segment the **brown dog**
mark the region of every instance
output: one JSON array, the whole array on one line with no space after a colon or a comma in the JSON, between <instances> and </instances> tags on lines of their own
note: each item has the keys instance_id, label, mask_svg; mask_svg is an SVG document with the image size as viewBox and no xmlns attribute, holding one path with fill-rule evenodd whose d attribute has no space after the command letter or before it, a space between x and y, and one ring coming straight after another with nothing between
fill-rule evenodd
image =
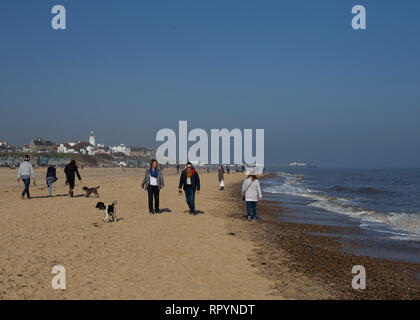
<instances>
[{"instance_id":1,"label":"brown dog","mask_svg":"<svg viewBox=\"0 0 420 320\"><path fill-rule=\"evenodd\" d=\"M83 186L83 189L86 193L86 197L90 197L91 194L93 194L97 197L99 197L98 188L99 190L100 186L93 188L89 188L85 186L84 188Z\"/></svg>"}]
</instances>

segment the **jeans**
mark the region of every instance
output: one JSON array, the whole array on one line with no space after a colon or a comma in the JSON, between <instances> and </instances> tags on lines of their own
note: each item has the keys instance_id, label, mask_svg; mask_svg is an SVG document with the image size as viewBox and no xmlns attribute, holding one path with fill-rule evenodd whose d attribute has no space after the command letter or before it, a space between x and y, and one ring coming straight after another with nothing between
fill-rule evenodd
<instances>
[{"instance_id":1,"label":"jeans","mask_svg":"<svg viewBox=\"0 0 420 320\"><path fill-rule=\"evenodd\" d=\"M148 189L147 187L148 193L148 199L149 211L152 211L153 209L153 196L155 200L155 210L158 211L159 209L159 188L158 186L148 185Z\"/></svg>"},{"instance_id":2,"label":"jeans","mask_svg":"<svg viewBox=\"0 0 420 320\"><path fill-rule=\"evenodd\" d=\"M190 186L186 186L185 191L186 201L190 209L191 213L195 213L195 190L194 188Z\"/></svg>"},{"instance_id":3,"label":"jeans","mask_svg":"<svg viewBox=\"0 0 420 320\"><path fill-rule=\"evenodd\" d=\"M24 183L25 187L21 195L23 196L21 197L24 197L26 193L28 199L30 199L29 187L30 185L30 178L22 178L22 180Z\"/></svg>"},{"instance_id":4,"label":"jeans","mask_svg":"<svg viewBox=\"0 0 420 320\"><path fill-rule=\"evenodd\" d=\"M56 180L56 178L54 177L47 177L47 181L48 185L49 196L52 196L52 185Z\"/></svg>"},{"instance_id":5,"label":"jeans","mask_svg":"<svg viewBox=\"0 0 420 320\"><path fill-rule=\"evenodd\" d=\"M257 215L257 201L246 201L246 206L247 214L248 218L251 218L256 219Z\"/></svg>"}]
</instances>

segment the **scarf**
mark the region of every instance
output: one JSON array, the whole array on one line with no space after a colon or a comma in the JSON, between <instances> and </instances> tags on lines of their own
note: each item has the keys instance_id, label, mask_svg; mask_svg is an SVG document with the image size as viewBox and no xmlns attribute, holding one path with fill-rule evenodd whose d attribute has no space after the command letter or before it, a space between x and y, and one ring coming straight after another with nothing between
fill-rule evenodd
<instances>
[{"instance_id":1,"label":"scarf","mask_svg":"<svg viewBox=\"0 0 420 320\"><path fill-rule=\"evenodd\" d=\"M190 172L186 171L186 174L187 178L192 178L190 177L194 174L194 170L193 168Z\"/></svg>"},{"instance_id":2,"label":"scarf","mask_svg":"<svg viewBox=\"0 0 420 320\"><path fill-rule=\"evenodd\" d=\"M155 178L159 177L158 176L158 168L154 168L156 169L154 171L151 167L150 169L150 175Z\"/></svg>"}]
</instances>

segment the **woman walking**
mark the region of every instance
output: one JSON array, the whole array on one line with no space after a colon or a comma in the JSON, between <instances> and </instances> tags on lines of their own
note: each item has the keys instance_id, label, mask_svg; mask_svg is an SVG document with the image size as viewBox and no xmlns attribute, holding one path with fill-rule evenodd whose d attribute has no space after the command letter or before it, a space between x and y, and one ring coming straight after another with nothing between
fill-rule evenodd
<instances>
[{"instance_id":1,"label":"woman walking","mask_svg":"<svg viewBox=\"0 0 420 320\"><path fill-rule=\"evenodd\" d=\"M24 199L26 193L28 199L30 199L30 193L29 191L30 183L31 174L34 180L34 185L35 183L35 177L34 172L30 159L29 155L25 155L24 161L22 163L21 162L18 170L17 179L18 183L20 180L20 178L23 182L25 187L21 195L21 198Z\"/></svg>"},{"instance_id":2,"label":"woman walking","mask_svg":"<svg viewBox=\"0 0 420 320\"><path fill-rule=\"evenodd\" d=\"M56 174L56 170L55 166L49 166L47 170L46 176L46 180L48 188L49 193L49 197L52 197L52 184L56 182L57 180Z\"/></svg>"},{"instance_id":3,"label":"woman walking","mask_svg":"<svg viewBox=\"0 0 420 320\"><path fill-rule=\"evenodd\" d=\"M141 187L148 191L148 199L149 213L153 214L156 213L160 213L159 206L159 195L160 189L164 187L164 181L163 177L162 170L158 168L158 164L157 160L153 159L150 163L150 168L146 169L145 176L142 183L141 182ZM153 197L154 199L155 209L153 209Z\"/></svg>"},{"instance_id":4,"label":"woman walking","mask_svg":"<svg viewBox=\"0 0 420 320\"><path fill-rule=\"evenodd\" d=\"M219 165L218 168L218 177L220 185L220 189L218 190L224 190L224 173L223 169L221 165Z\"/></svg>"},{"instance_id":5,"label":"woman walking","mask_svg":"<svg viewBox=\"0 0 420 320\"><path fill-rule=\"evenodd\" d=\"M70 197L73 197L73 192L75 184L75 176L77 173L77 176L80 182L82 181L81 177L79 173L77 165L75 160L71 160L71 162L65 166L64 173L65 171L66 179L66 186L68 183L69 187L69 193Z\"/></svg>"},{"instance_id":6,"label":"woman walking","mask_svg":"<svg viewBox=\"0 0 420 320\"><path fill-rule=\"evenodd\" d=\"M256 175L249 175L244 181L242 187L242 200L246 201L246 205L247 215L248 221L255 220L257 219L257 202L262 199L262 194L260 184Z\"/></svg>"},{"instance_id":7,"label":"woman walking","mask_svg":"<svg viewBox=\"0 0 420 320\"><path fill-rule=\"evenodd\" d=\"M200 190L200 181L198 173L193 167L191 162L188 162L185 169L181 174L179 182L179 193L182 193L182 189L184 189L187 203L191 214L196 215L195 206L195 193L199 194Z\"/></svg>"}]
</instances>

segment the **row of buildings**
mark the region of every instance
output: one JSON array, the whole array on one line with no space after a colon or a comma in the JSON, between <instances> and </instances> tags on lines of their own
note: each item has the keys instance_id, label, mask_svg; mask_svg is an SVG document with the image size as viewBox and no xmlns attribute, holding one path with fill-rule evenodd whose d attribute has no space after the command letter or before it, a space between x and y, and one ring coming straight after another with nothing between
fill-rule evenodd
<instances>
[{"instance_id":1,"label":"row of buildings","mask_svg":"<svg viewBox=\"0 0 420 320\"><path fill-rule=\"evenodd\" d=\"M79 141L79 140L62 143L54 142L40 138L32 140L30 144L17 147L7 144L6 141L0 141L0 153L22 152L39 153L54 153L73 154L78 153L86 155L116 155L138 157L154 157L154 150L150 148L140 147L126 146L122 144L115 146L106 146L103 144L96 144L95 134L91 131L88 142Z\"/></svg>"}]
</instances>

